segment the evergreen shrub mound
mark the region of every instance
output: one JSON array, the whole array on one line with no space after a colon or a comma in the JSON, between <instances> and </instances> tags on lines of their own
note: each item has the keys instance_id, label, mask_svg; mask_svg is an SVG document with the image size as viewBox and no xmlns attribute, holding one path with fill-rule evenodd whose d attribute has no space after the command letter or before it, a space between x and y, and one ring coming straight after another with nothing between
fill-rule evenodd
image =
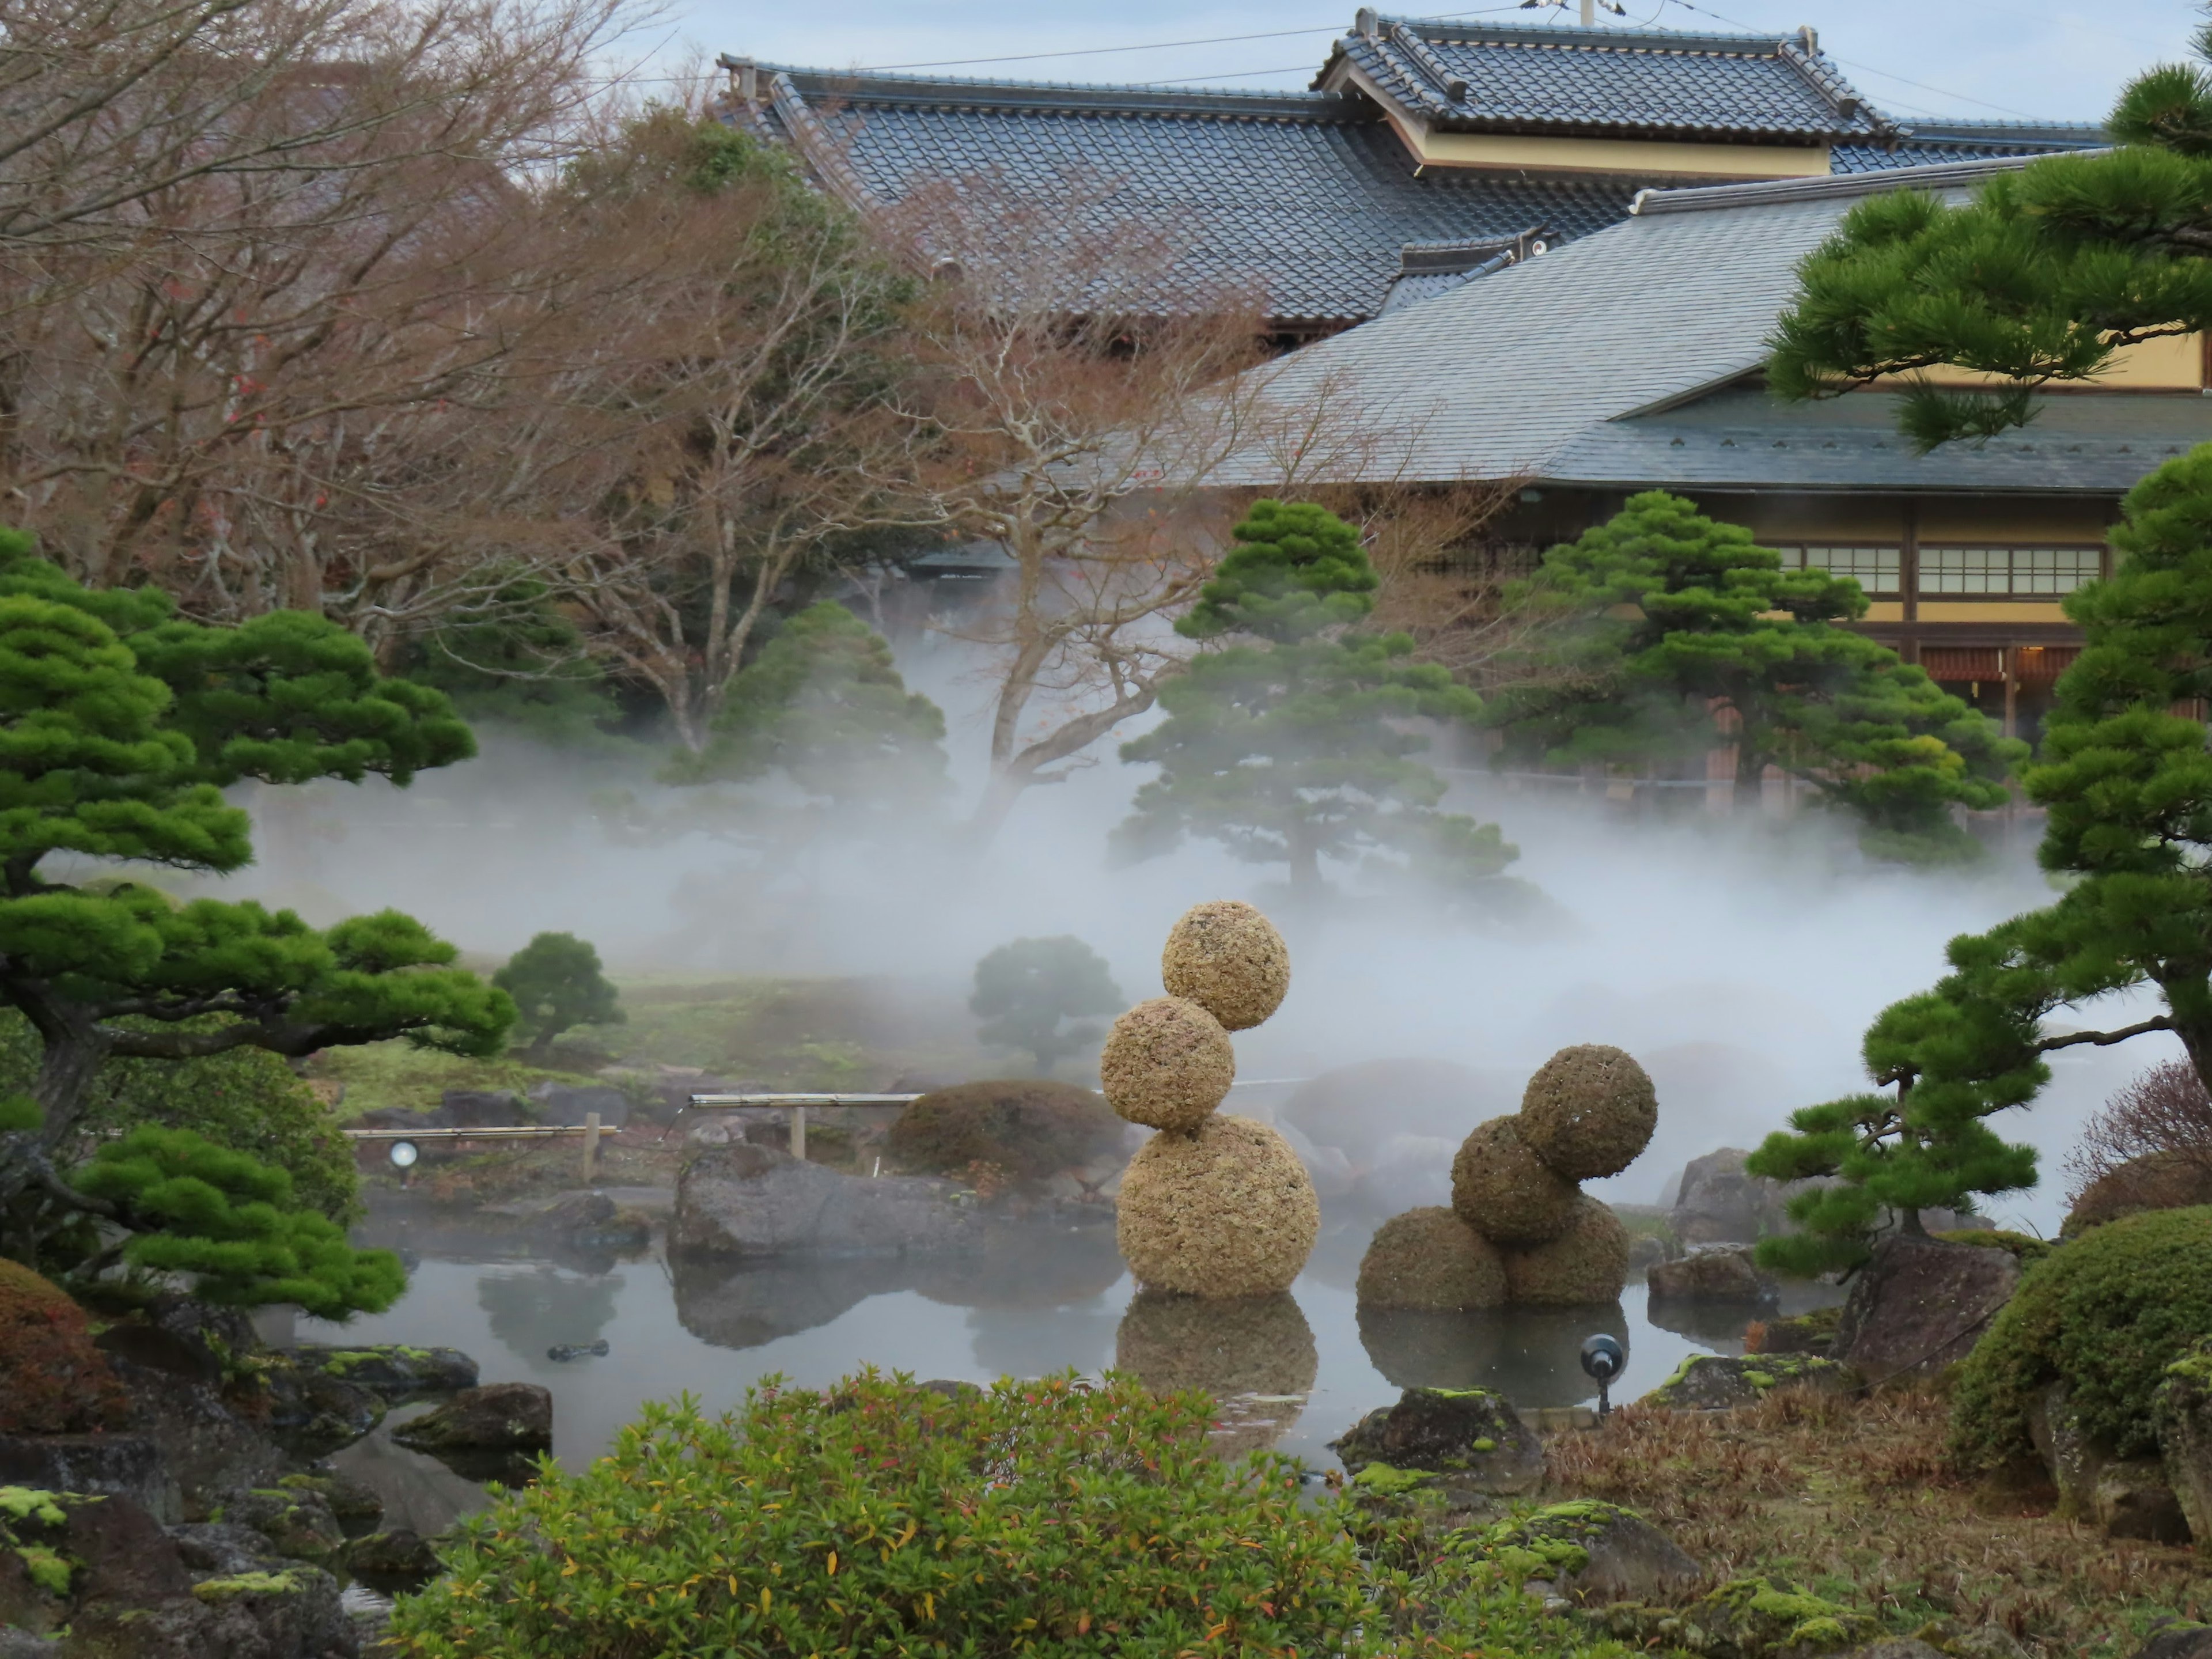
<instances>
[{"instance_id":1,"label":"evergreen shrub mound","mask_svg":"<svg viewBox=\"0 0 2212 1659\"><path fill-rule=\"evenodd\" d=\"M1155 1400L1133 1380L1113 1376L1094 1389L1066 1376L947 1395L870 1370L820 1392L755 1387L739 1411L710 1421L690 1402L649 1405L605 1457L577 1472L550 1466L539 1482L460 1524L446 1577L398 1604L390 1631L398 1652L426 1659L489 1659L513 1655L873 1655L1352 1653L1363 1650L1363 1569L1354 1546L1328 1510L1304 1504L1297 1463L1265 1452L1231 1464L1206 1454L1210 1402L1194 1394Z\"/></svg>"},{"instance_id":2,"label":"evergreen shrub mound","mask_svg":"<svg viewBox=\"0 0 2212 1659\"><path fill-rule=\"evenodd\" d=\"M195 1294L210 1303L241 1306L294 1303L319 1317L343 1319L357 1311L381 1311L404 1291L405 1275L398 1257L388 1250L356 1250L339 1227L321 1214L295 1206L289 1174L188 1130L142 1126L121 1139L104 1144L76 1176L78 1190L113 1204L138 1233L125 1247L125 1260L142 1268L195 1276Z\"/></svg>"},{"instance_id":3,"label":"evergreen shrub mound","mask_svg":"<svg viewBox=\"0 0 2212 1659\"><path fill-rule=\"evenodd\" d=\"M1966 1468L1987 1468L2031 1452L2027 1412L2037 1394L2062 1380L2086 1432L2117 1458L2156 1455L2152 1401L2166 1368L2212 1332L2212 1206L2139 1214L2109 1223L2029 1265L2020 1287L1962 1366L1953 1401L1952 1454Z\"/></svg>"},{"instance_id":4,"label":"evergreen shrub mound","mask_svg":"<svg viewBox=\"0 0 2212 1659\"><path fill-rule=\"evenodd\" d=\"M894 1121L886 1136L885 1151L893 1163L909 1172L955 1175L981 1161L1022 1178L1040 1180L1067 1169L1081 1167L1117 1146L1123 1133L1121 1122L1097 1092L1070 1085L1034 1079L972 1082L933 1091L910 1103Z\"/></svg>"},{"instance_id":5,"label":"evergreen shrub mound","mask_svg":"<svg viewBox=\"0 0 2212 1659\"><path fill-rule=\"evenodd\" d=\"M0 1257L0 1433L70 1433L118 1427L128 1403L102 1352L92 1342L85 1314L67 1294L27 1267Z\"/></svg>"}]
</instances>

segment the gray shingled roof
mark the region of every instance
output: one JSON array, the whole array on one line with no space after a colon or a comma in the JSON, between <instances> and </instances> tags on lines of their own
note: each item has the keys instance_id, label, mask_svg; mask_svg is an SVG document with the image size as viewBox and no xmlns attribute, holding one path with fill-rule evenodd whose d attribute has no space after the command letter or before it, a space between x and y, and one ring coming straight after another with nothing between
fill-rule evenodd
<instances>
[{"instance_id":1,"label":"gray shingled roof","mask_svg":"<svg viewBox=\"0 0 2212 1659\"><path fill-rule=\"evenodd\" d=\"M1735 389L1764 365L1766 337L1796 289L1796 268L1859 197L1907 183L1955 195L2019 161L1651 193L1626 222L1301 349L1267 368L1269 397L1289 409L1333 404L1338 412L1320 471L1341 479L1431 481L1517 476L1587 483L2103 491L2124 488L2175 448L2212 436L2212 406L2201 398L2057 398L2028 434L1977 451L1954 445L1923 459L1897 440L1884 399L1866 393L1822 406L1789 408ZM1271 483L1270 464L1255 456L1221 474L1222 483Z\"/></svg>"},{"instance_id":2,"label":"gray shingled roof","mask_svg":"<svg viewBox=\"0 0 2212 1659\"><path fill-rule=\"evenodd\" d=\"M1356 76L1383 97L1438 129L1592 134L1710 135L1808 144L1883 136L1894 129L1818 52L1808 32L1778 38L1571 28L1383 18L1369 32L1340 39L1314 85L1334 90Z\"/></svg>"},{"instance_id":3,"label":"gray shingled roof","mask_svg":"<svg viewBox=\"0 0 2212 1659\"><path fill-rule=\"evenodd\" d=\"M1417 177L1407 151L1370 106L1324 94L1155 94L1139 107L1124 106L1118 90L915 81L883 76L854 81L799 71L775 71L775 112L783 132L803 141L812 128L816 169L840 168L846 193L893 203L927 183L965 182L1080 216L1072 230L1103 231L1123 222L1164 228L1175 251L1168 288L1200 295L1227 284L1256 283L1272 316L1285 322L1335 324L1376 315L1398 277L1406 244L1513 236L1540 227L1565 240L1620 219L1644 179L1432 171Z\"/></svg>"}]
</instances>

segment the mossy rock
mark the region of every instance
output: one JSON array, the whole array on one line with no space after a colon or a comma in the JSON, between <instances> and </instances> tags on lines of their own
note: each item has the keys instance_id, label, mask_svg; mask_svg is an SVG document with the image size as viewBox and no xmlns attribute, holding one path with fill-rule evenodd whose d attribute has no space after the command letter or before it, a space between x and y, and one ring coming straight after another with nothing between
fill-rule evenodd
<instances>
[{"instance_id":1,"label":"mossy rock","mask_svg":"<svg viewBox=\"0 0 2212 1659\"><path fill-rule=\"evenodd\" d=\"M893 1121L884 1139L885 1155L896 1167L915 1174L959 1175L975 1164L990 1164L1020 1179L1034 1181L1086 1166L1118 1146L1126 1131L1101 1094L1068 1084L1031 1079L972 1082L932 1091L910 1103Z\"/></svg>"},{"instance_id":2,"label":"mossy rock","mask_svg":"<svg viewBox=\"0 0 2212 1659\"><path fill-rule=\"evenodd\" d=\"M1639 1404L1693 1410L1726 1410L1754 1404L1779 1389L1808 1388L1828 1393L1845 1393L1860 1385L1859 1373L1834 1361L1807 1353L1762 1353L1736 1358L1707 1354L1694 1355L1685 1360L1669 1379L1640 1400Z\"/></svg>"},{"instance_id":3,"label":"mossy rock","mask_svg":"<svg viewBox=\"0 0 2212 1659\"><path fill-rule=\"evenodd\" d=\"M1627 1282L1631 1243L1627 1230L1607 1206L1585 1194L1577 1194L1570 1224L1558 1237L1534 1247L1504 1249L1503 1255L1508 1302L1514 1306L1563 1307L1617 1302Z\"/></svg>"},{"instance_id":4,"label":"mossy rock","mask_svg":"<svg viewBox=\"0 0 2212 1659\"><path fill-rule=\"evenodd\" d=\"M1663 1533L1633 1511L1613 1504L1587 1499L1555 1504L1454 1540L1449 1553L1491 1564L1521 1585L1540 1580L1570 1600L1595 1604L1646 1601L1681 1592L1697 1583L1702 1573L1698 1563Z\"/></svg>"},{"instance_id":5,"label":"mossy rock","mask_svg":"<svg viewBox=\"0 0 2212 1659\"><path fill-rule=\"evenodd\" d=\"M1930 1235L1936 1242L2007 1250L2024 1264L2047 1257L2055 1247L2051 1243L2027 1234L1993 1228L1942 1231Z\"/></svg>"},{"instance_id":6,"label":"mossy rock","mask_svg":"<svg viewBox=\"0 0 2212 1659\"><path fill-rule=\"evenodd\" d=\"M1457 1312L1501 1306L1506 1297L1506 1268L1500 1251L1449 1206L1422 1206L1392 1218L1377 1229L1362 1260L1357 1279L1357 1298L1361 1308Z\"/></svg>"},{"instance_id":7,"label":"mossy rock","mask_svg":"<svg viewBox=\"0 0 2212 1659\"><path fill-rule=\"evenodd\" d=\"M1543 1447L1504 1396L1489 1390L1406 1389L1395 1405L1370 1412L1334 1445L1347 1472L1356 1474L1372 1463L1443 1476L1453 1485L1504 1496L1534 1491L1544 1476Z\"/></svg>"},{"instance_id":8,"label":"mossy rock","mask_svg":"<svg viewBox=\"0 0 2212 1659\"><path fill-rule=\"evenodd\" d=\"M1491 1243L1501 1245L1534 1245L1560 1237L1575 1220L1581 1194L1573 1182L1559 1176L1522 1143L1516 1118L1498 1116L1479 1125L1466 1139L1455 1158L1452 1171L1452 1207Z\"/></svg>"},{"instance_id":9,"label":"mossy rock","mask_svg":"<svg viewBox=\"0 0 2212 1659\"><path fill-rule=\"evenodd\" d=\"M1754 1322L1746 1328L1747 1353L1770 1355L1801 1353L1825 1357L1829 1354L1840 1322L1841 1305L1832 1305L1799 1315Z\"/></svg>"},{"instance_id":10,"label":"mossy rock","mask_svg":"<svg viewBox=\"0 0 2212 1659\"><path fill-rule=\"evenodd\" d=\"M1657 1109L1655 1086L1641 1066L1623 1050L1605 1045L1580 1045L1559 1050L1532 1076L1525 1091L1517 1123L1522 1143L1565 1181L1577 1182L1613 1176L1626 1169L1647 1147L1656 1124Z\"/></svg>"},{"instance_id":11,"label":"mossy rock","mask_svg":"<svg viewBox=\"0 0 2212 1659\"><path fill-rule=\"evenodd\" d=\"M1319 1202L1303 1164L1281 1134L1267 1126L1239 1116L1207 1116L1194 1133L1156 1134L1130 1163L1116 1200L1116 1243L1140 1285L1211 1300L1267 1296L1287 1289L1306 1262L1319 1231Z\"/></svg>"},{"instance_id":12,"label":"mossy rock","mask_svg":"<svg viewBox=\"0 0 2212 1659\"><path fill-rule=\"evenodd\" d=\"M1879 1629L1871 1620L1840 1605L1759 1577L1732 1580L1686 1606L1625 1604L1609 1607L1595 1616L1607 1632L1636 1646L1693 1653L1704 1659L1815 1659L1869 1641Z\"/></svg>"},{"instance_id":13,"label":"mossy rock","mask_svg":"<svg viewBox=\"0 0 2212 1659\"><path fill-rule=\"evenodd\" d=\"M311 1488L283 1486L233 1491L223 1494L210 1511L210 1519L249 1528L266 1540L273 1553L285 1558L325 1565L336 1558L345 1544L343 1528L324 1495Z\"/></svg>"},{"instance_id":14,"label":"mossy rock","mask_svg":"<svg viewBox=\"0 0 2212 1659\"><path fill-rule=\"evenodd\" d=\"M1109 1032L1100 1058L1101 1085L1112 1109L1125 1120L1164 1131L1190 1132L1205 1121L1226 1097L1235 1077L1235 1054L1228 1032L1212 1014L1196 1003L1171 996L1143 1001L1118 1018Z\"/></svg>"},{"instance_id":15,"label":"mossy rock","mask_svg":"<svg viewBox=\"0 0 2212 1659\"><path fill-rule=\"evenodd\" d=\"M1161 957L1163 984L1170 996L1191 1001L1207 1010L1229 1031L1255 1027L1273 1015L1285 996L1291 980L1289 953L1279 934L1264 915L1249 904L1234 900L1201 903L1184 914L1170 932Z\"/></svg>"}]
</instances>

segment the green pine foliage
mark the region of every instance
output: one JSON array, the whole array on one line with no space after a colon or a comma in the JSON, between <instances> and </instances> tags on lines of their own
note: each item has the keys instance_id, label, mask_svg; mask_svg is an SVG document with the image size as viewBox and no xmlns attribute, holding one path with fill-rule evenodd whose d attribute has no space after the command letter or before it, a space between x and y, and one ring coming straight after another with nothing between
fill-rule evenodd
<instances>
[{"instance_id":1,"label":"green pine foliage","mask_svg":"<svg viewBox=\"0 0 2212 1659\"><path fill-rule=\"evenodd\" d=\"M1970 203L1954 208L1914 191L1870 197L1845 216L1836 234L1800 267L1800 295L1777 325L1768 380L1784 397L1824 397L1881 378L1954 365L2002 378L1996 391L1944 390L1919 379L1905 398L1904 428L1923 450L1948 441L1992 436L2033 418L2035 387L2097 375L2125 344L2212 329L2212 78L2199 64L2154 67L2124 90L2107 125L2119 148L2105 154L2055 156L1990 180ZM2212 27L2195 39L2196 57L2212 59Z\"/></svg>"},{"instance_id":2,"label":"green pine foliage","mask_svg":"<svg viewBox=\"0 0 2212 1659\"><path fill-rule=\"evenodd\" d=\"M1322 889L1322 860L1361 860L1376 875L1424 877L1473 896L1502 902L1518 887L1499 878L1518 854L1493 826L1438 811L1446 783L1419 756L1429 739L1405 725L1415 717L1471 722L1481 703L1439 665L1416 662L1410 636L1347 632L1372 611L1377 580L1354 530L1318 506L1261 500L1233 530L1235 543L1177 631L1206 642L1234 639L1202 653L1159 691L1167 720L1121 749L1124 760L1158 765L1160 775L1138 789L1132 813L1110 838L1116 856L1132 860L1165 854L1193 835L1215 840L1244 862L1287 865L1292 892L1310 896Z\"/></svg>"},{"instance_id":3,"label":"green pine foliage","mask_svg":"<svg viewBox=\"0 0 2212 1659\"><path fill-rule=\"evenodd\" d=\"M294 1303L319 1317L343 1319L357 1311L382 1311L404 1291L405 1276L398 1257L387 1250L356 1250L337 1224L299 1203L289 1173L192 1132L146 1125L103 1146L76 1176L80 1191L115 1206L123 1224L134 1231L124 1257L141 1269L190 1276L196 1294L210 1302L240 1306Z\"/></svg>"},{"instance_id":4,"label":"green pine foliage","mask_svg":"<svg viewBox=\"0 0 2212 1659\"><path fill-rule=\"evenodd\" d=\"M2084 653L2060 680L2040 762L2023 773L2025 792L2049 811L2039 861L2064 887L2057 902L1948 945L1949 973L1933 988L1883 1011L1863 1048L1869 1075L1893 1092L1805 1109L1754 1156L1753 1172L1784 1178L1841 1174L1845 1186L1793 1199L1790 1212L1815 1236L1760 1247L1778 1266L1859 1260L1881 1209L1965 1204L1973 1194L2018 1190L2035 1181L2033 1152L1997 1140L1984 1120L2031 1102L2050 1076L2042 1055L2057 1048L2157 1030L2175 1033L2202 1073L2212 1054L2212 769L2203 722L2172 711L2212 696L2212 446L2164 465L2131 491L2112 540L2122 558L2113 575L2066 597L2066 611L2085 632ZM2148 992L2163 1002L2161 1011L2113 1030L2045 1031L2050 1016Z\"/></svg>"},{"instance_id":5,"label":"green pine foliage","mask_svg":"<svg viewBox=\"0 0 2212 1659\"><path fill-rule=\"evenodd\" d=\"M1048 1074L1060 1060L1084 1050L1101 1040L1103 1029L1085 1017L1118 1012L1125 1004L1105 960L1079 938L1065 936L1017 939L993 950L976 963L969 1009L979 1018L978 1036L987 1045L1028 1051L1035 1059L1039 1074Z\"/></svg>"},{"instance_id":6,"label":"green pine foliage","mask_svg":"<svg viewBox=\"0 0 2212 1659\"><path fill-rule=\"evenodd\" d=\"M1952 1447L1963 1468L1978 1468L2033 1455L2027 1417L2033 1400L2056 1382L2067 1383L2069 1406L2106 1455L2124 1458L2157 1455L2154 1399L2168 1368L2212 1334L2212 1207L2140 1213L2100 1226L2029 1266L2020 1288L1964 1363L1953 1395Z\"/></svg>"},{"instance_id":7,"label":"green pine foliage","mask_svg":"<svg viewBox=\"0 0 2212 1659\"><path fill-rule=\"evenodd\" d=\"M547 932L538 934L492 975L492 983L512 999L518 1011L518 1026L531 1037L526 1054L534 1062L541 1061L560 1034L580 1025L605 1025L627 1023L615 988L604 975L596 948L568 933Z\"/></svg>"},{"instance_id":8,"label":"green pine foliage","mask_svg":"<svg viewBox=\"0 0 2212 1659\"><path fill-rule=\"evenodd\" d=\"M1576 626L1547 632L1523 688L1500 695L1488 717L1506 736L1505 755L1558 765L1701 767L1709 750L1734 744L1740 785L1754 786L1770 765L1810 784L1824 802L1858 819L1862 847L1875 856L1924 863L1972 856L1974 844L1952 819L1953 808L2002 805L2007 774L2028 751L1891 650L1843 626L1865 614L1867 602L1856 582L1816 569L1787 570L1743 528L1709 519L1680 497L1652 490L1632 497L1615 518L1547 554L1539 576L1514 590L1510 603L1573 616Z\"/></svg>"}]
</instances>

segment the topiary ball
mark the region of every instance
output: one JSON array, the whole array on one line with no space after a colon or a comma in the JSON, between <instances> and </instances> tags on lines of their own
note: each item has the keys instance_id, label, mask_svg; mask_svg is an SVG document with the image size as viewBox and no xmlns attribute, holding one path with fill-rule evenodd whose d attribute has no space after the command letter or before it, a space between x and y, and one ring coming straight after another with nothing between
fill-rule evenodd
<instances>
[{"instance_id":1,"label":"topiary ball","mask_svg":"<svg viewBox=\"0 0 2212 1659\"><path fill-rule=\"evenodd\" d=\"M1378 1228L1360 1264L1357 1282L1357 1298L1362 1307L1440 1311L1461 1311L1496 1307L1505 1300L1505 1269L1499 1250L1449 1207L1425 1206L1393 1217Z\"/></svg>"},{"instance_id":2,"label":"topiary ball","mask_svg":"<svg viewBox=\"0 0 2212 1659\"><path fill-rule=\"evenodd\" d=\"M1283 939L1262 913L1249 904L1234 900L1201 903L1185 913L1170 933L1162 957L1162 981L1170 995L1192 1001L1209 1011L1228 1031L1249 1029L1267 1020L1279 1007L1290 984L1290 958Z\"/></svg>"},{"instance_id":3,"label":"topiary ball","mask_svg":"<svg viewBox=\"0 0 2212 1659\"><path fill-rule=\"evenodd\" d=\"M1522 1141L1515 1117L1498 1117L1479 1125L1465 1139L1453 1162L1453 1208L1481 1235L1495 1244L1531 1245L1559 1237L1573 1221L1579 1190L1540 1159Z\"/></svg>"},{"instance_id":4,"label":"topiary ball","mask_svg":"<svg viewBox=\"0 0 2212 1659\"><path fill-rule=\"evenodd\" d=\"M1207 1116L1193 1133L1161 1133L1142 1146L1126 1170L1117 1200L1117 1243L1135 1278L1143 1287L1212 1299L1259 1297L1286 1289L1302 1269L1319 1232L1319 1205L1309 1176L1286 1140L1270 1127L1238 1116Z\"/></svg>"},{"instance_id":5,"label":"topiary ball","mask_svg":"<svg viewBox=\"0 0 2212 1659\"><path fill-rule=\"evenodd\" d=\"M1625 1051L1606 1045L1581 1045L1560 1049L1532 1076L1524 1092L1518 1121L1522 1142L1559 1176L1572 1182L1619 1174L1645 1149L1656 1127L1657 1110L1655 1086L1641 1066Z\"/></svg>"},{"instance_id":6,"label":"topiary ball","mask_svg":"<svg viewBox=\"0 0 2212 1659\"><path fill-rule=\"evenodd\" d=\"M1109 1034L1100 1060L1102 1086L1110 1106L1125 1120L1165 1131L1190 1131L1203 1122L1224 1100L1235 1077L1235 1053L1227 1032L1212 1014L1198 1004L1173 996L1143 1001L1121 1016Z\"/></svg>"},{"instance_id":7,"label":"topiary ball","mask_svg":"<svg viewBox=\"0 0 2212 1659\"><path fill-rule=\"evenodd\" d=\"M1517 1306L1559 1307L1619 1301L1627 1279L1631 1240L1626 1227L1608 1206L1588 1194L1577 1194L1574 1215L1561 1236L1540 1245L1502 1253L1508 1304Z\"/></svg>"}]
</instances>

